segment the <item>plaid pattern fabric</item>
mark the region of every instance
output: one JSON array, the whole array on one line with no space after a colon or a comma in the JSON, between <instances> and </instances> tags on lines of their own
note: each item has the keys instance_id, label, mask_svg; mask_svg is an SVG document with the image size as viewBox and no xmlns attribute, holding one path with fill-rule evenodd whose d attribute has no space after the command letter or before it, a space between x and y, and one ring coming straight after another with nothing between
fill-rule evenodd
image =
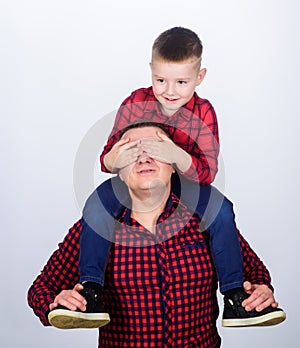
<instances>
[{"instance_id":1,"label":"plaid pattern fabric","mask_svg":"<svg viewBox=\"0 0 300 348\"><path fill-rule=\"evenodd\" d=\"M195 217L190 218L188 210L172 194L168 207L158 220L156 235L152 234L136 221L130 218L130 210L125 210L116 229L116 242L112 247L107 267L103 297L111 319L109 324L99 329L99 347L104 348L126 347L143 348L193 348L220 348L221 341L216 328L218 309L216 293L217 287L217 276L213 265L206 233L199 233L199 219ZM53 254L40 274L29 289L28 296L29 304L44 325L49 325L47 318L49 304L62 289L72 289L79 279L78 265L79 239L83 221L79 220L71 229L59 247ZM239 234L244 261L245 279L253 283L270 285L270 276L265 266L242 236Z\"/></svg>"},{"instance_id":2,"label":"plaid pattern fabric","mask_svg":"<svg viewBox=\"0 0 300 348\"><path fill-rule=\"evenodd\" d=\"M173 141L192 156L192 167L184 174L187 179L205 184L211 184L215 177L218 165L219 144L218 127L216 115L212 105L208 100L202 99L195 93L189 102L172 116L170 117L163 114L157 101L153 93L152 87L137 89L122 103L117 113L113 127L107 143L100 157L101 165L101 169L107 172L107 168L103 165L103 158L108 153L119 137L120 131L130 123L137 120L145 120L157 122L162 124L170 135Z\"/></svg>"}]
</instances>

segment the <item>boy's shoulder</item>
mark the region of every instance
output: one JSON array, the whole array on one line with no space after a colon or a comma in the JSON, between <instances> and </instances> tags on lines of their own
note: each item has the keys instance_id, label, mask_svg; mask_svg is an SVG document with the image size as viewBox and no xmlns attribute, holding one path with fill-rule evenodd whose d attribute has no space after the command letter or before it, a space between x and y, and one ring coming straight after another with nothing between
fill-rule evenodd
<instances>
[{"instance_id":1,"label":"boy's shoulder","mask_svg":"<svg viewBox=\"0 0 300 348\"><path fill-rule=\"evenodd\" d=\"M195 111L197 109L201 109L202 112L206 110L209 110L214 109L212 104L208 99L200 97L196 92L194 92L193 97L189 100L185 106L185 108L191 111Z\"/></svg>"},{"instance_id":2,"label":"boy's shoulder","mask_svg":"<svg viewBox=\"0 0 300 348\"><path fill-rule=\"evenodd\" d=\"M156 99L153 92L152 86L149 87L139 88L131 92L130 96L126 99L130 99L130 100L135 102L144 101L155 101Z\"/></svg>"}]
</instances>

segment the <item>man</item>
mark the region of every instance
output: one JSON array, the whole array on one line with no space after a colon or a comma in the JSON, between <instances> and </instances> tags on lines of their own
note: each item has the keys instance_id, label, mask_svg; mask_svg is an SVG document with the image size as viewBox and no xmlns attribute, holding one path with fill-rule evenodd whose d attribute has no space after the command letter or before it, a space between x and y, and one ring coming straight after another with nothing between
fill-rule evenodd
<instances>
[{"instance_id":1,"label":"man","mask_svg":"<svg viewBox=\"0 0 300 348\"><path fill-rule=\"evenodd\" d=\"M138 144L139 150L138 160L119 171L119 176L127 185L131 199L131 206L126 208L115 227L115 240L110 252L106 273L103 300L110 314L110 323L99 330L99 347L133 347L137 348L160 347L201 347L214 348L220 347L221 338L218 334L216 324L218 309L216 293L217 287L217 276L213 266L207 234L199 232L200 219L192 214L171 191L171 177L175 170L171 164L161 162L152 158L144 151L142 138L158 139L162 129L150 124L139 124L124 131L123 138ZM49 325L48 314L61 306L74 311L85 311L86 301L80 292L84 287L79 283L78 262L80 232L85 222L81 220L72 227L29 290L28 297L29 304L45 326ZM231 313L238 311L264 310L269 323L275 324L285 320L285 313L277 307L270 283L270 276L266 268L241 235L239 235L245 268L245 290L251 295L238 308L231 308L230 300L226 301L228 317L223 319L230 319Z\"/></svg>"}]
</instances>

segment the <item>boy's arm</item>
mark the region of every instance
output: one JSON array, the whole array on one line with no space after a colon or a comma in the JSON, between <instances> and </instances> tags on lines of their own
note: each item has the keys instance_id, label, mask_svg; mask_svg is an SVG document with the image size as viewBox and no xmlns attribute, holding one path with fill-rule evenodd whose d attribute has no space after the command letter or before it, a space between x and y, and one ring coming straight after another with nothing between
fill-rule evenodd
<instances>
[{"instance_id":1,"label":"boy's arm","mask_svg":"<svg viewBox=\"0 0 300 348\"><path fill-rule=\"evenodd\" d=\"M108 167L110 165L106 166L105 156L111 151L114 145L118 142L120 135L121 131L132 122L142 119L143 111L141 111L145 106L143 102L145 98L149 98L148 93L149 89L141 89L134 92L123 101L119 108L115 117L114 124L111 132L109 136L106 144L100 156L101 171L111 173L113 169ZM142 103L142 107L138 106ZM155 99L153 96L153 102Z\"/></svg>"},{"instance_id":2,"label":"boy's arm","mask_svg":"<svg viewBox=\"0 0 300 348\"><path fill-rule=\"evenodd\" d=\"M79 239L82 226L81 221L78 221L69 231L62 243L59 244L59 248L54 252L40 274L35 280L28 291L28 304L39 318L43 325L47 326L50 325L48 321L49 305L54 302L56 296L64 289L72 289L79 281L78 263L79 257Z\"/></svg>"},{"instance_id":3,"label":"boy's arm","mask_svg":"<svg viewBox=\"0 0 300 348\"><path fill-rule=\"evenodd\" d=\"M194 112L183 109L182 113L181 120L171 120L166 124L162 124L170 134L172 141L190 156L190 166L186 171L180 170L183 175L188 179L203 184L211 184L214 179L218 169L219 141L217 117L213 107L207 100L198 99L195 102L196 104ZM101 170L105 172L111 172L111 169L106 167L104 157L109 153L114 145L119 140L120 131L125 128L128 124L134 121L143 119L143 114L148 120L160 122L159 116L155 116L155 112L152 114L149 110L155 109L156 99L152 94L150 89L143 89L134 92L122 103L115 118L114 125L108 140L100 157L101 166ZM184 166L188 163L186 160Z\"/></svg>"},{"instance_id":4,"label":"boy's arm","mask_svg":"<svg viewBox=\"0 0 300 348\"><path fill-rule=\"evenodd\" d=\"M192 139L189 138L185 145L184 140L180 142L180 136L178 139L174 138L176 144L182 148L191 156L192 162L189 169L181 174L188 178L186 179L206 185L211 184L214 180L218 170L218 159L220 147L219 140L219 133L216 112L210 102L202 100L200 111L197 112L201 116L193 115L190 120L192 132L191 131Z\"/></svg>"}]
</instances>

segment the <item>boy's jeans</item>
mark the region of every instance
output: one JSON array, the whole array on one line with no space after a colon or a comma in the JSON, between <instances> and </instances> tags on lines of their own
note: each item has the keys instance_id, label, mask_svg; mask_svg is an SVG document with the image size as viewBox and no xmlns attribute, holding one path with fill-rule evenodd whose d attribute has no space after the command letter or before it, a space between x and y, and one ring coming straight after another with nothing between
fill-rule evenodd
<instances>
[{"instance_id":1,"label":"boy's jeans","mask_svg":"<svg viewBox=\"0 0 300 348\"><path fill-rule=\"evenodd\" d=\"M229 200L220 193L217 189L210 185L200 185L175 174L172 177L172 191L179 197L181 189L181 199L187 206L192 207L195 211L202 219L201 231L206 229L210 236L210 246L220 285L220 291L223 292L234 288L243 286L244 274L243 263L232 204ZM103 285L106 266L112 241L114 240L114 225L115 221L122 213L126 204L129 200L129 194L126 186L117 176L104 182L91 194L86 203L83 212L83 225L80 242L80 256L79 263L80 281L92 281ZM122 197L123 205L119 202L114 192L116 192L118 198ZM195 201L195 195L200 199Z\"/></svg>"}]
</instances>

